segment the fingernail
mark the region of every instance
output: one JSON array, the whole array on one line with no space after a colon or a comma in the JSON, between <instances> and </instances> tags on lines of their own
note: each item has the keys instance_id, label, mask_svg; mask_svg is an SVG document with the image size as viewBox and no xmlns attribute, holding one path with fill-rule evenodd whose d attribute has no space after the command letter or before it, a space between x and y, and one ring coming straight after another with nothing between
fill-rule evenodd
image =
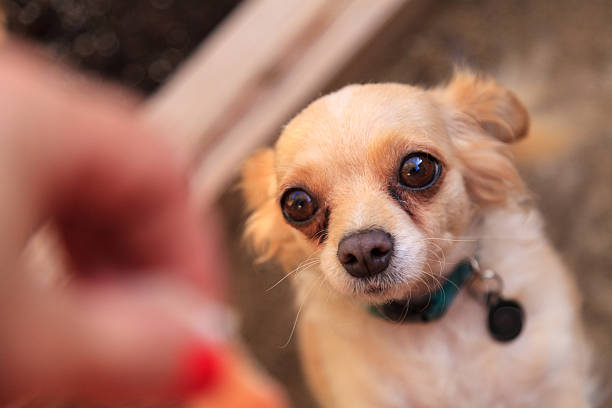
<instances>
[{"instance_id":1,"label":"fingernail","mask_svg":"<svg viewBox=\"0 0 612 408\"><path fill-rule=\"evenodd\" d=\"M177 392L182 397L187 397L196 394L205 393L212 390L220 383L223 372L223 368L222 355L224 352L220 347L201 343L197 343L187 347L180 363Z\"/></svg>"}]
</instances>

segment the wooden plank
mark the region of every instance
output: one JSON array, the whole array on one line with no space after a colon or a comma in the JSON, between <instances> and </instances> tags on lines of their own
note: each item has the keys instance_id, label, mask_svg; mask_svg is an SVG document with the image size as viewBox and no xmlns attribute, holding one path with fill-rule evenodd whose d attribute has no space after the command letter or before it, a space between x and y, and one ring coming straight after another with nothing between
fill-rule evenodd
<instances>
[{"instance_id":1,"label":"wooden plank","mask_svg":"<svg viewBox=\"0 0 612 408\"><path fill-rule=\"evenodd\" d=\"M314 38L306 47L302 47L300 55L290 55L279 61L279 67L275 78L256 90L251 90L257 95L250 95L252 102L249 107L233 118L233 123L221 140L207 152L194 174L192 181L192 190L198 205L207 205L214 201L235 175L240 163L252 150L263 144L278 132L283 122L294 112L320 91L330 79L381 27L405 2L401 0L353 0L344 3L344 7L337 9L332 22Z\"/></svg>"},{"instance_id":2,"label":"wooden plank","mask_svg":"<svg viewBox=\"0 0 612 408\"><path fill-rule=\"evenodd\" d=\"M220 126L219 122L240 96L243 89L252 87L253 81L260 81L262 72L266 71L309 25L321 10L328 6L327 0L255 0L244 2L173 76L167 85L151 99L145 111L145 120L171 136L173 145L182 157L189 161L195 160L201 148Z\"/></svg>"}]
</instances>

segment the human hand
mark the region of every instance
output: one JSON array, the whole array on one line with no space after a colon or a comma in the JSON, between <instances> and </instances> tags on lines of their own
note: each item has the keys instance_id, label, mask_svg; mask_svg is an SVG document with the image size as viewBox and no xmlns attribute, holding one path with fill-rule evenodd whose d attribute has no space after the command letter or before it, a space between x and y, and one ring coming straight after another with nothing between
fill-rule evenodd
<instances>
[{"instance_id":1,"label":"human hand","mask_svg":"<svg viewBox=\"0 0 612 408\"><path fill-rule=\"evenodd\" d=\"M218 232L208 216L202 222L189 203L185 172L160 138L142 122L136 97L79 79L13 46L0 47L0 276L0 401L33 392L46 397L109 401L178 398L213 389L225 367L227 352L219 321L218 308L210 307L210 299L221 300L225 266L217 243ZM68 258L69 284L59 287L38 289L23 272L18 258L32 232L51 221L60 238Z\"/></svg>"}]
</instances>

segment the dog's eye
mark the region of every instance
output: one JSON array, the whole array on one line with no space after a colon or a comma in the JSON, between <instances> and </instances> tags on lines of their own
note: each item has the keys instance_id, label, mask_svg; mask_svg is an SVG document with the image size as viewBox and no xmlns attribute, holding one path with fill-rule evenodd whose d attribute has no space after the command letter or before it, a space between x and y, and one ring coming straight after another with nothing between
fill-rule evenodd
<instances>
[{"instance_id":1,"label":"dog's eye","mask_svg":"<svg viewBox=\"0 0 612 408\"><path fill-rule=\"evenodd\" d=\"M317 209L316 204L312 197L304 190L294 188L285 192L281 200L282 212L286 219L291 222L304 222L309 220L313 216Z\"/></svg>"},{"instance_id":2,"label":"dog's eye","mask_svg":"<svg viewBox=\"0 0 612 408\"><path fill-rule=\"evenodd\" d=\"M399 177L401 184L411 189L420 190L425 189L433 185L440 175L441 167L439 163L435 158L428 154L418 152L420 153L413 153L405 158L400 168Z\"/></svg>"}]
</instances>

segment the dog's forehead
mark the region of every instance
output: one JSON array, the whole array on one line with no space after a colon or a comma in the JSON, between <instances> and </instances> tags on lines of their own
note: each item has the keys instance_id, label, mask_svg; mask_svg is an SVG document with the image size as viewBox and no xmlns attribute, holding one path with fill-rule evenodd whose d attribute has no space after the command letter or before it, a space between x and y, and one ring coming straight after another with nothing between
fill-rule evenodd
<instances>
[{"instance_id":1,"label":"dog's forehead","mask_svg":"<svg viewBox=\"0 0 612 408\"><path fill-rule=\"evenodd\" d=\"M365 157L383 143L395 143L402 148L409 144L420 146L434 145L442 149L449 143L446 126L440 107L426 91L406 85L396 84L374 84L370 85L352 85L318 99L305 109L288 124L276 145L277 161L282 167L289 166L302 167L312 165L327 165L344 161L348 155Z\"/></svg>"},{"instance_id":2,"label":"dog's forehead","mask_svg":"<svg viewBox=\"0 0 612 408\"><path fill-rule=\"evenodd\" d=\"M322 98L330 114L340 121L342 121L344 115L353 105L359 94L359 85L350 85L352 86L347 86Z\"/></svg>"}]
</instances>

